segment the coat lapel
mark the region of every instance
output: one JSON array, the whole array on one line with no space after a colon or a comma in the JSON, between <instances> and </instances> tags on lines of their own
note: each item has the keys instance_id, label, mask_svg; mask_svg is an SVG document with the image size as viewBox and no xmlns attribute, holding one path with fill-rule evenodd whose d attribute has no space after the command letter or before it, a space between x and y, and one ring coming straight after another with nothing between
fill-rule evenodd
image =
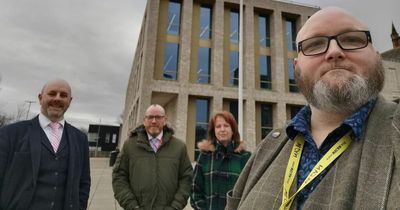
<instances>
[{"instance_id":1,"label":"coat lapel","mask_svg":"<svg viewBox=\"0 0 400 210\"><path fill-rule=\"evenodd\" d=\"M36 184L38 173L40 163L41 151L41 137L42 129L39 123L39 121L38 117L35 117L35 118L31 120L32 125L28 133L28 135L30 146L32 161L32 165L33 177L34 185L36 185Z\"/></svg>"},{"instance_id":2,"label":"coat lapel","mask_svg":"<svg viewBox=\"0 0 400 210\"><path fill-rule=\"evenodd\" d=\"M385 204L391 179L393 174L395 157L394 156L393 134L391 133L393 130L392 124L393 116L386 113L394 113L394 105L384 102L384 99L380 98L371 113L366 128L365 138L361 139L364 141L364 145L361 158L359 176L357 187L357 202L355 205L356 209L385 209L384 202ZM367 202L368 206L364 206Z\"/></svg>"},{"instance_id":3,"label":"coat lapel","mask_svg":"<svg viewBox=\"0 0 400 210\"><path fill-rule=\"evenodd\" d=\"M68 183L72 183L73 176L70 176L76 173L74 171L76 167L78 167L79 162L75 161L77 160L81 157L76 157L80 155L79 150L77 143L77 139L76 134L68 123L65 123L66 134L69 147L69 159L68 170L68 174L70 174L68 177Z\"/></svg>"},{"instance_id":4,"label":"coat lapel","mask_svg":"<svg viewBox=\"0 0 400 210\"><path fill-rule=\"evenodd\" d=\"M65 207L66 209L71 200L73 191L72 192L73 187L70 187L74 185L75 170L78 166L79 162L75 161L81 157L77 157L75 156L79 156L78 147L76 142L77 138L76 135L70 125L66 122L64 126L64 132L63 136L66 136L68 144L69 153L68 162L68 173L66 185L65 203Z\"/></svg>"}]
</instances>

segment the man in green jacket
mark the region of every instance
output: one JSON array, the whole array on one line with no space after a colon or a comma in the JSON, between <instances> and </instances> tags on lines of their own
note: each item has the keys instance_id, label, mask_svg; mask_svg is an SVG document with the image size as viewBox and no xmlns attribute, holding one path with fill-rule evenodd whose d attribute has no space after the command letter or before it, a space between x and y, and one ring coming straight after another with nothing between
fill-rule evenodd
<instances>
[{"instance_id":1,"label":"man in green jacket","mask_svg":"<svg viewBox=\"0 0 400 210\"><path fill-rule=\"evenodd\" d=\"M146 111L143 124L138 127L131 133L129 138L124 144L113 169L112 180L114 195L116 199L123 208L127 210L181 210L186 206L188 198L190 194L192 174L192 167L187 152L186 145L180 140L173 136L173 130L166 125L167 118L163 107L159 105L151 105Z\"/></svg>"}]
</instances>

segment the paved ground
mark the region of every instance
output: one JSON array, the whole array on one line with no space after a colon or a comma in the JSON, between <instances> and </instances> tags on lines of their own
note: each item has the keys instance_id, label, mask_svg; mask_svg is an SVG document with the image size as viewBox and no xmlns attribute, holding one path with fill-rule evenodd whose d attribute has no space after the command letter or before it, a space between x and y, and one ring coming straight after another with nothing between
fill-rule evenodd
<instances>
[{"instance_id":1,"label":"paved ground","mask_svg":"<svg viewBox=\"0 0 400 210\"><path fill-rule=\"evenodd\" d=\"M91 170L91 181L92 181L90 194L88 204L88 210L123 210L114 199L112 187L111 182L112 182L111 177L112 167L109 167L109 158L90 158Z\"/></svg>"},{"instance_id":2,"label":"paved ground","mask_svg":"<svg viewBox=\"0 0 400 210\"><path fill-rule=\"evenodd\" d=\"M88 203L88 210L123 210L114 199L112 187L111 183L112 183L111 177L112 167L109 167L109 158L90 158L91 168L91 179L92 181L90 195ZM191 210L192 208L186 206L185 210Z\"/></svg>"}]
</instances>

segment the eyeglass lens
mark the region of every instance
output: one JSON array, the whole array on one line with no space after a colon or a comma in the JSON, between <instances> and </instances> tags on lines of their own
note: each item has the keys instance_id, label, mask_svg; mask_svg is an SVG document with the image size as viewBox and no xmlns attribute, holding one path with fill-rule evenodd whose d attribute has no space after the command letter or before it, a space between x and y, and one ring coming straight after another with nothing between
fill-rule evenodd
<instances>
[{"instance_id":1,"label":"eyeglass lens","mask_svg":"<svg viewBox=\"0 0 400 210\"><path fill-rule=\"evenodd\" d=\"M161 120L164 116L154 115L155 116L152 115L148 115L150 116L146 116L144 117L148 120L153 120L153 119L157 120Z\"/></svg>"},{"instance_id":2,"label":"eyeglass lens","mask_svg":"<svg viewBox=\"0 0 400 210\"><path fill-rule=\"evenodd\" d=\"M353 31L351 32L347 32L334 36L323 36L310 38L300 42L302 51L304 55L314 55L324 53L328 50L330 41L331 39L335 39L340 47L344 50L351 50L363 48L367 46L369 40L366 31Z\"/></svg>"}]
</instances>

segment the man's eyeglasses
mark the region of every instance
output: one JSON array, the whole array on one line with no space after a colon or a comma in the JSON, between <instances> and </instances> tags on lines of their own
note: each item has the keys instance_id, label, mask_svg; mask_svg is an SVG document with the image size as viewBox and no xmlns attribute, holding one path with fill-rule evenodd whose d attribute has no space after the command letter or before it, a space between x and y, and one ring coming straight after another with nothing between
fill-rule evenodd
<instances>
[{"instance_id":1,"label":"man's eyeglasses","mask_svg":"<svg viewBox=\"0 0 400 210\"><path fill-rule=\"evenodd\" d=\"M361 49L367 47L369 43L372 43L372 39L369 31L349 31L351 32L346 32L338 34L334 36L321 36L309 38L299 42L298 45L299 53L300 51L306 56L311 56L326 53L329 48L330 41L333 39L335 40L340 48L344 50L354 50Z\"/></svg>"},{"instance_id":2,"label":"man's eyeglasses","mask_svg":"<svg viewBox=\"0 0 400 210\"><path fill-rule=\"evenodd\" d=\"M164 118L166 116L154 115L155 116L151 115L147 115L149 116L145 116L145 119L149 121L152 121L154 118L157 122L158 121Z\"/></svg>"}]
</instances>

